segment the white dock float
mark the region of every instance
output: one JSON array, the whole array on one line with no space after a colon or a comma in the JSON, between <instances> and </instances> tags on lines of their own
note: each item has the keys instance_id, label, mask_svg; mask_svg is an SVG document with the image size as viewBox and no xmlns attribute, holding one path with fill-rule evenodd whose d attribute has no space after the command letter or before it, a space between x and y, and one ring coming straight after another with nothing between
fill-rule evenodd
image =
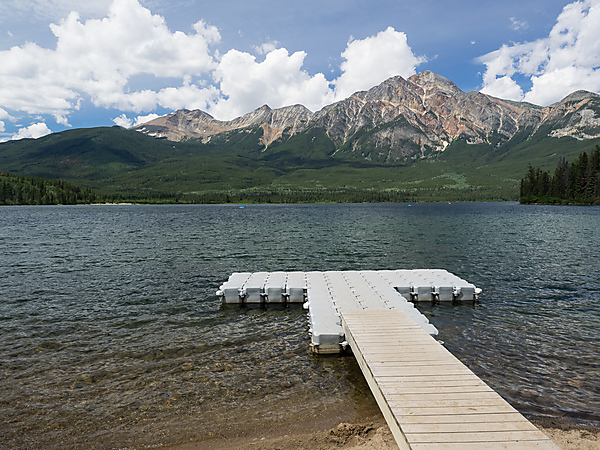
<instances>
[{"instance_id":1,"label":"white dock float","mask_svg":"<svg viewBox=\"0 0 600 450\"><path fill-rule=\"evenodd\" d=\"M409 301L438 301L475 300L480 289L444 270L385 270L381 271L233 273L217 292L223 303L266 303L307 302L312 348L316 353L338 353L349 344L400 449L419 450L524 449L559 449L556 445L465 366L434 338L439 332Z\"/></svg>"},{"instance_id":2,"label":"white dock float","mask_svg":"<svg viewBox=\"0 0 600 450\"><path fill-rule=\"evenodd\" d=\"M378 310L401 310L429 334L437 335L437 330L410 302L434 301L474 300L479 290L472 284L444 270L384 270L380 271L280 272L233 273L217 292L223 303L244 303L249 304L272 303L306 303L308 307L313 350L318 353L337 353L346 345L341 323L341 313L345 311Z\"/></svg>"}]
</instances>

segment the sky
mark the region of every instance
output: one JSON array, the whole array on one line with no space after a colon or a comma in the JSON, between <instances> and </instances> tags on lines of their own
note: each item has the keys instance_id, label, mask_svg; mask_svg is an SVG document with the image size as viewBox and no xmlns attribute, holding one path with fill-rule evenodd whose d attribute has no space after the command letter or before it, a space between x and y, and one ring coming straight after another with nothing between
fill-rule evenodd
<instances>
[{"instance_id":1,"label":"sky","mask_svg":"<svg viewBox=\"0 0 600 450\"><path fill-rule=\"evenodd\" d=\"M600 0L563 1L555 0L507 0L487 3L480 0L302 0L228 0L212 1L190 0L0 0L0 141L38 137L72 128L119 125L129 127L181 109L200 109L221 120L236 118L266 104L274 108L300 103L314 111L361 90L367 90L392 76L408 77L428 69L451 80L465 92L477 90L493 96L545 106L558 101L577 89L600 93Z\"/></svg>"}]
</instances>

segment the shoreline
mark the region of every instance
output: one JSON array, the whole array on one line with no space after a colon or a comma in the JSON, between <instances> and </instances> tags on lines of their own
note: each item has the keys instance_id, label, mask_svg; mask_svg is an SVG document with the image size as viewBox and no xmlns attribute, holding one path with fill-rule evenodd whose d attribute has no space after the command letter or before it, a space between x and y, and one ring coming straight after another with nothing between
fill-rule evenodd
<instances>
[{"instance_id":1,"label":"shoreline","mask_svg":"<svg viewBox=\"0 0 600 450\"><path fill-rule=\"evenodd\" d=\"M390 430L382 416L378 416L345 422L324 429L316 424L296 424L292 426L271 429L267 427L258 431L240 430L240 435L236 437L219 437L202 441L163 446L172 450L197 450L201 449L220 450L238 450L250 448L260 450L310 450L314 449L327 450L341 449L350 450L396 450L398 447ZM563 450L600 450L600 428L560 422L552 419L533 419L529 420Z\"/></svg>"}]
</instances>

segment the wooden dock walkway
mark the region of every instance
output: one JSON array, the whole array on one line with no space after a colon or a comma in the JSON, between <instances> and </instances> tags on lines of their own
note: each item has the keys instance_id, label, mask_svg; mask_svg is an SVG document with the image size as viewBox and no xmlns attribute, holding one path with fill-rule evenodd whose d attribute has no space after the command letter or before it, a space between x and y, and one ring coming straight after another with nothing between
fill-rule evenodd
<instances>
[{"instance_id":1,"label":"wooden dock walkway","mask_svg":"<svg viewBox=\"0 0 600 450\"><path fill-rule=\"evenodd\" d=\"M366 310L362 311L342 311L342 326L347 340L386 420L400 448L418 450L523 449L559 449L556 445L465 366L445 348L403 312L398 310Z\"/></svg>"},{"instance_id":2,"label":"wooden dock walkway","mask_svg":"<svg viewBox=\"0 0 600 450\"><path fill-rule=\"evenodd\" d=\"M307 308L313 351L320 354L338 353L349 344L400 448L417 450L558 449L556 445L465 366L434 338L438 331L412 304L416 301L454 301L475 300L480 289L444 270L423 269L411 270L233 273L217 292L223 303L259 304L303 302Z\"/></svg>"}]
</instances>

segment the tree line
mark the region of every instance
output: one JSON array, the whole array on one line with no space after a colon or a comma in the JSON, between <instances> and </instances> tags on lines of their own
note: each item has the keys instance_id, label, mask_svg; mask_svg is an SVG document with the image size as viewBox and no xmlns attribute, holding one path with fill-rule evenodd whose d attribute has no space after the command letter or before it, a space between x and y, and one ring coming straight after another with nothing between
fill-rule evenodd
<instances>
[{"instance_id":1,"label":"tree line","mask_svg":"<svg viewBox=\"0 0 600 450\"><path fill-rule=\"evenodd\" d=\"M413 190L392 190L360 189L349 187L338 187L340 188L288 189L266 188L238 190L208 191L192 193L162 193L158 192L150 193L105 195L104 199L108 202L127 202L153 204L213 204L264 203L411 203L419 201L443 202L450 201L514 200L514 192L509 195L501 192L489 192L473 187L465 189L448 189L440 188Z\"/></svg>"},{"instance_id":2,"label":"tree line","mask_svg":"<svg viewBox=\"0 0 600 450\"><path fill-rule=\"evenodd\" d=\"M77 186L62 180L53 180L36 177L30 177L8 173L0 173L0 205L61 205L87 204L96 202L101 200L100 196L88 188L82 189Z\"/></svg>"},{"instance_id":3,"label":"tree line","mask_svg":"<svg viewBox=\"0 0 600 450\"><path fill-rule=\"evenodd\" d=\"M318 188L316 189L256 189L200 192L194 193L150 193L134 195L127 195L119 194L106 196L106 201L113 202L155 203L206 204L255 203L318 203L322 202L343 203L382 202L403 202L412 201L412 197L406 193L393 191L389 192L370 190L363 190L351 188Z\"/></svg>"},{"instance_id":4,"label":"tree line","mask_svg":"<svg viewBox=\"0 0 600 450\"><path fill-rule=\"evenodd\" d=\"M589 155L585 152L581 153L577 159L569 164L564 158L560 157L553 175L548 172L529 165L527 175L521 181L519 202L525 204L539 203L548 204L559 204L600 205L600 146L596 147Z\"/></svg>"}]
</instances>

